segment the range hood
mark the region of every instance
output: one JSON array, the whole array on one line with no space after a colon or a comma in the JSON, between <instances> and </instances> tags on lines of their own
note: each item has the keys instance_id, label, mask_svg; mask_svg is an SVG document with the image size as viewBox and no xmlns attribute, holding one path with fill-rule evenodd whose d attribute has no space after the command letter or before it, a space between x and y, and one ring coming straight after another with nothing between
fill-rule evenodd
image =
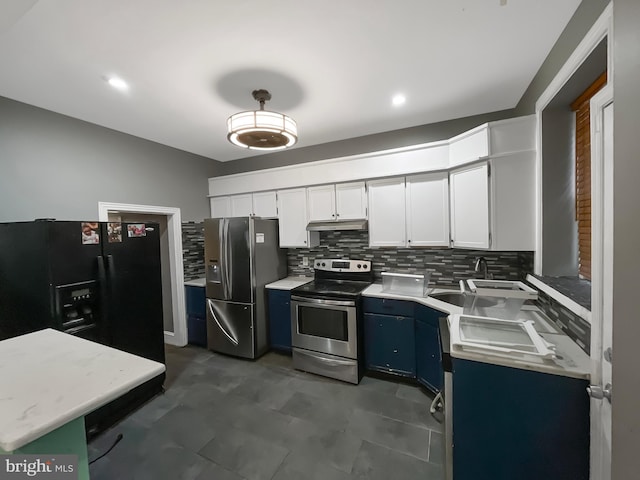
<instances>
[{"instance_id":1,"label":"range hood","mask_svg":"<svg viewBox=\"0 0 640 480\"><path fill-rule=\"evenodd\" d=\"M352 230L368 230L368 224L367 220L346 220L344 221L321 221L311 222L306 226L307 231L329 231Z\"/></svg>"}]
</instances>

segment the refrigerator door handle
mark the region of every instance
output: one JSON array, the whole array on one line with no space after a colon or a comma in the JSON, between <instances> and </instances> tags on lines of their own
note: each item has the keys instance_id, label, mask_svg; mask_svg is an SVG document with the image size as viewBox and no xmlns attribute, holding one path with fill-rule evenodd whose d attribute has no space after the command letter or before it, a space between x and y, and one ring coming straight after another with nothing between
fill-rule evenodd
<instances>
[{"instance_id":1,"label":"refrigerator door handle","mask_svg":"<svg viewBox=\"0 0 640 480\"><path fill-rule=\"evenodd\" d=\"M218 231L220 250L219 254L220 258L220 281L222 285L222 300L228 300L226 274L227 265L226 256L226 234L227 220L228 219L224 218L219 220L219 231Z\"/></svg>"},{"instance_id":2,"label":"refrigerator door handle","mask_svg":"<svg viewBox=\"0 0 640 480\"><path fill-rule=\"evenodd\" d=\"M229 340L231 342L236 346L240 343L239 342L236 335L233 335L233 331L229 332L228 330L233 330L225 325L223 326L222 322L218 318L212 306L212 301L207 301L209 311L213 319L219 328Z\"/></svg>"},{"instance_id":3,"label":"refrigerator door handle","mask_svg":"<svg viewBox=\"0 0 640 480\"><path fill-rule=\"evenodd\" d=\"M114 260L113 255L109 254L106 258L107 258L107 268L110 280L114 277L115 271L115 264Z\"/></svg>"},{"instance_id":4,"label":"refrigerator door handle","mask_svg":"<svg viewBox=\"0 0 640 480\"><path fill-rule=\"evenodd\" d=\"M111 338L109 338L109 331L107 327L108 323L108 302L102 301L99 309L100 311L100 325L99 327L101 339L104 343L109 344L111 343ZM97 255L99 288L101 299L106 299L108 294L106 267L104 257L102 255L98 256Z\"/></svg>"},{"instance_id":5,"label":"refrigerator door handle","mask_svg":"<svg viewBox=\"0 0 640 480\"><path fill-rule=\"evenodd\" d=\"M231 277L232 267L230 263L231 259L229 231L229 219L224 218L224 228L223 232L224 236L222 243L223 247L223 277L224 281L223 285L225 300L229 300L232 298L231 283L232 278Z\"/></svg>"}]
</instances>

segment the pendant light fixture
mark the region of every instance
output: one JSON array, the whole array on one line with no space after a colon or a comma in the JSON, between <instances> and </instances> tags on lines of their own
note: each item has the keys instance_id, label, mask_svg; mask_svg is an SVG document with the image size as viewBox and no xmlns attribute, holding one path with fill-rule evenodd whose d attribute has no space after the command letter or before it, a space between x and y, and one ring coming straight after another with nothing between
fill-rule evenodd
<instances>
[{"instance_id":1,"label":"pendant light fixture","mask_svg":"<svg viewBox=\"0 0 640 480\"><path fill-rule=\"evenodd\" d=\"M236 146L256 150L277 150L293 146L297 141L297 123L290 117L281 113L263 110L265 102L271 99L271 95L267 90L259 89L252 92L253 98L260 103L260 110L240 112L229 117L227 121L228 127L228 140Z\"/></svg>"}]
</instances>

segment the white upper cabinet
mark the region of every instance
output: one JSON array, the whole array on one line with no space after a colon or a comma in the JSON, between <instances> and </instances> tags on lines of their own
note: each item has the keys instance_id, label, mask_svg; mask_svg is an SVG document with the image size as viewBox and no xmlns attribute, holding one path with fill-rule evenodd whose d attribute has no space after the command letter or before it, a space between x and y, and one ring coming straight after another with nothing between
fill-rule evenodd
<instances>
[{"instance_id":1,"label":"white upper cabinet","mask_svg":"<svg viewBox=\"0 0 640 480\"><path fill-rule=\"evenodd\" d=\"M451 218L451 230L452 246L461 248L488 249L490 245L489 234L489 180L488 173L489 169L487 161L450 172Z\"/></svg>"},{"instance_id":2,"label":"white upper cabinet","mask_svg":"<svg viewBox=\"0 0 640 480\"><path fill-rule=\"evenodd\" d=\"M406 177L406 219L407 245L415 247L420 246L449 246L450 241L449 220L449 199L448 176L447 172L440 172Z\"/></svg>"},{"instance_id":3,"label":"white upper cabinet","mask_svg":"<svg viewBox=\"0 0 640 480\"><path fill-rule=\"evenodd\" d=\"M369 229L369 245L373 247L406 247L405 198L405 184L404 177L380 180L368 181Z\"/></svg>"},{"instance_id":4,"label":"white upper cabinet","mask_svg":"<svg viewBox=\"0 0 640 480\"><path fill-rule=\"evenodd\" d=\"M393 179L377 180L368 183L369 213L369 246L417 247L424 246L449 246L449 206L448 175L445 171Z\"/></svg>"},{"instance_id":5,"label":"white upper cabinet","mask_svg":"<svg viewBox=\"0 0 640 480\"><path fill-rule=\"evenodd\" d=\"M211 218L223 218L231 216L231 211L230 200L228 196L224 196L222 197L214 197L210 198Z\"/></svg>"},{"instance_id":6,"label":"white upper cabinet","mask_svg":"<svg viewBox=\"0 0 640 480\"><path fill-rule=\"evenodd\" d=\"M309 211L309 221L313 222L322 221L333 221L344 220L365 219L367 215L367 208L365 182L353 182L343 184L316 186L307 188L307 195Z\"/></svg>"},{"instance_id":7,"label":"white upper cabinet","mask_svg":"<svg viewBox=\"0 0 640 480\"><path fill-rule=\"evenodd\" d=\"M212 197L211 202L212 218L235 217L245 217L252 216L264 218L277 218L277 204L275 191L267 191L263 192L251 193L219 197Z\"/></svg>"},{"instance_id":8,"label":"white upper cabinet","mask_svg":"<svg viewBox=\"0 0 640 480\"><path fill-rule=\"evenodd\" d=\"M306 229L308 222L307 197L307 193L305 188L281 190L277 192L277 199L279 218L279 231L280 247L297 248L307 248L319 245L319 236L318 232L308 232Z\"/></svg>"},{"instance_id":9,"label":"white upper cabinet","mask_svg":"<svg viewBox=\"0 0 640 480\"><path fill-rule=\"evenodd\" d=\"M335 185L325 185L321 186L307 187L307 197L309 213L309 221L313 222L318 221L330 221L336 219L336 212L335 189Z\"/></svg>"},{"instance_id":10,"label":"white upper cabinet","mask_svg":"<svg viewBox=\"0 0 640 480\"><path fill-rule=\"evenodd\" d=\"M231 214L232 217L245 217L253 215L253 195L249 193L249 194L234 195L230 196Z\"/></svg>"},{"instance_id":11,"label":"white upper cabinet","mask_svg":"<svg viewBox=\"0 0 640 480\"><path fill-rule=\"evenodd\" d=\"M508 251L531 251L535 249L535 152L529 151L502 156L455 170L450 173L451 231L452 247Z\"/></svg>"},{"instance_id":12,"label":"white upper cabinet","mask_svg":"<svg viewBox=\"0 0 640 480\"><path fill-rule=\"evenodd\" d=\"M278 218L277 203L277 196L275 191L266 191L264 192L253 193L252 198L253 212L253 216L264 218Z\"/></svg>"}]
</instances>

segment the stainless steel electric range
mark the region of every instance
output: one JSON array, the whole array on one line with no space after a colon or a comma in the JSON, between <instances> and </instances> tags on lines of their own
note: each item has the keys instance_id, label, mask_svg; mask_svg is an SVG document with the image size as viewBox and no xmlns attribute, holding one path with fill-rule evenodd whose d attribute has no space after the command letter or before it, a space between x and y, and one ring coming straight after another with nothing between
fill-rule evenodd
<instances>
[{"instance_id":1,"label":"stainless steel electric range","mask_svg":"<svg viewBox=\"0 0 640 480\"><path fill-rule=\"evenodd\" d=\"M293 364L294 368L356 384L360 381L363 371L361 292L369 286L373 280L370 261L343 259L317 259L314 263L314 281L291 290L291 309Z\"/></svg>"}]
</instances>

